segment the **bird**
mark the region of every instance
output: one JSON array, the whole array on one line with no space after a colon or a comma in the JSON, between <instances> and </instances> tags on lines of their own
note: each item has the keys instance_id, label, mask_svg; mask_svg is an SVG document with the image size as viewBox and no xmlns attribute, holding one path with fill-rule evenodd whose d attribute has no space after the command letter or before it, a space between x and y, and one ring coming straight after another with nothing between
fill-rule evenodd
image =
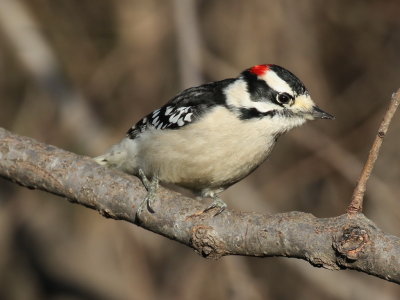
<instances>
[{"instance_id":1,"label":"bird","mask_svg":"<svg viewBox=\"0 0 400 300\"><path fill-rule=\"evenodd\" d=\"M94 158L97 163L119 169L129 174L140 177L147 191L147 195L138 208L137 213L142 213L145 209L154 213L153 206L159 183L170 184L187 189L197 196L212 199L212 203L203 210L204 213L216 208L216 215L222 213L228 205L219 196L219 194L251 173L269 157L279 137L290 130L303 124L308 120L321 119L334 119L335 117L319 108L313 101L308 90L299 78L283 67L273 64L260 64L246 69L236 77L208 83L185 89L165 104L140 120L128 130L125 137L102 155Z\"/></svg>"}]
</instances>

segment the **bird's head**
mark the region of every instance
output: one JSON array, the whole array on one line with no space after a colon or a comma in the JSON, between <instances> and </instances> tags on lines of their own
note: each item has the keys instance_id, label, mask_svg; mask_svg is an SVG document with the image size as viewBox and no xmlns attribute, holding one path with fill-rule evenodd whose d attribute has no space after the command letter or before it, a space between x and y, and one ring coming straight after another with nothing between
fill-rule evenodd
<instances>
[{"instance_id":1,"label":"bird's head","mask_svg":"<svg viewBox=\"0 0 400 300\"><path fill-rule=\"evenodd\" d=\"M320 109L312 100L308 91L304 85L294 74L280 66L268 64L254 66L242 72L238 79L226 88L225 91L228 106L235 110L241 119L266 118L270 118L279 131L283 132L297 126L301 125L308 120L321 119L334 119L334 117Z\"/></svg>"}]
</instances>

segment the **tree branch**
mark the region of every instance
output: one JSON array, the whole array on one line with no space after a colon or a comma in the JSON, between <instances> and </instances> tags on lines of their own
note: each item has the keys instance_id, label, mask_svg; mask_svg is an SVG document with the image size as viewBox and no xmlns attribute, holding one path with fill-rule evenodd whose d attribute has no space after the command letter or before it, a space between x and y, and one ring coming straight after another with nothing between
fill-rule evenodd
<instances>
[{"instance_id":1,"label":"tree branch","mask_svg":"<svg viewBox=\"0 0 400 300\"><path fill-rule=\"evenodd\" d=\"M347 214L332 218L317 218L308 213L293 212L270 215L255 213L246 213L227 210L214 218L212 214L195 214L205 208L205 204L161 188L154 206L155 213L142 213L140 221L135 214L136 210L146 193L139 180L132 176L100 166L90 159L41 143L29 138L18 136L0 128L0 176L30 188L43 190L66 198L71 201L94 209L104 216L133 223L191 247L204 257L219 258L224 255L242 255L263 257L270 256L280 256L300 258L309 261L312 265L336 270L347 268L364 272L400 284L400 238L383 233L379 228L362 214L357 214L351 217Z\"/></svg>"},{"instance_id":2,"label":"tree branch","mask_svg":"<svg viewBox=\"0 0 400 300\"><path fill-rule=\"evenodd\" d=\"M347 212L351 214L362 212L363 202L364 195L366 190L366 185L374 166L380 150L381 145L389 127L391 121L399 105L400 101L400 88L397 92L392 95L391 101L389 106L381 123L374 141L372 146L367 160L364 166L357 184L354 190L350 204L348 207Z\"/></svg>"}]
</instances>

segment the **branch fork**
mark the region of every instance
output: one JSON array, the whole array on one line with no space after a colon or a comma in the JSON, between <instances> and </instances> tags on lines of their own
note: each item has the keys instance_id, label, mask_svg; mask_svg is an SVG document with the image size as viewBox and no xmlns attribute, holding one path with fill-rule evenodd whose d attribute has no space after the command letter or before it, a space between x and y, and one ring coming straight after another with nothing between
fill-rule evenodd
<instances>
[{"instance_id":1,"label":"branch fork","mask_svg":"<svg viewBox=\"0 0 400 300\"><path fill-rule=\"evenodd\" d=\"M400 88L397 92L392 95L391 101L389 106L379 127L378 132L376 136L372 146L370 150L368 158L364 166L356 186L353 193L350 204L347 209L347 213L351 215L362 212L363 205L363 201L366 189L367 182L370 176L376 161L379 154L380 149L389 127L391 121L399 105L400 101Z\"/></svg>"}]
</instances>

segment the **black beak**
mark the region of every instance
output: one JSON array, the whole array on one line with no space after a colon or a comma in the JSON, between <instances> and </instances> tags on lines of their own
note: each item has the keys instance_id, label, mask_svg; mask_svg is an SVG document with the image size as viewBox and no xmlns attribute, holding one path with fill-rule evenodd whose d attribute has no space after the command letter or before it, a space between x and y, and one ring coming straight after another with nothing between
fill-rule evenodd
<instances>
[{"instance_id":1,"label":"black beak","mask_svg":"<svg viewBox=\"0 0 400 300\"><path fill-rule=\"evenodd\" d=\"M327 113L319 108L320 107L314 106L313 109L312 113L311 113L314 118L327 119L334 120L335 118L334 116L328 113Z\"/></svg>"}]
</instances>

